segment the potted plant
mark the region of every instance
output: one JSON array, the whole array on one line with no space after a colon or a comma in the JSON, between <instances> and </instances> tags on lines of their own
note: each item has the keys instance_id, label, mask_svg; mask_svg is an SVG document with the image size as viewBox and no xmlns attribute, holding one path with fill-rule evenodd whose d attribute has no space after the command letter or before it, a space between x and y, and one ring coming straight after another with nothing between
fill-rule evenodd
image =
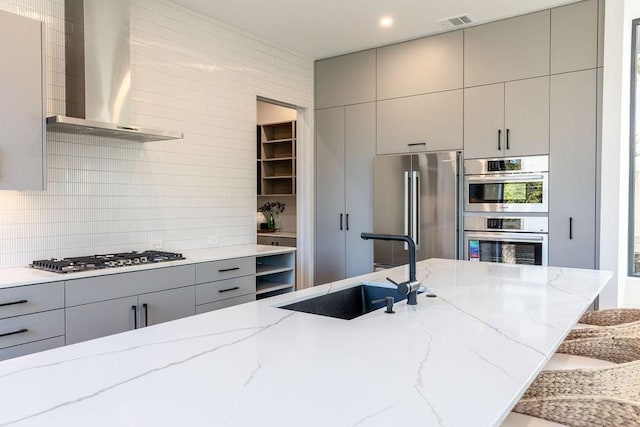
<instances>
[{"instance_id":1,"label":"potted plant","mask_svg":"<svg viewBox=\"0 0 640 427\"><path fill-rule=\"evenodd\" d=\"M283 212L285 208L285 203L277 201L278 202L268 202L259 207L257 211L264 214L267 220L267 227L271 232L276 230L274 215L274 212L276 216Z\"/></svg>"}]
</instances>

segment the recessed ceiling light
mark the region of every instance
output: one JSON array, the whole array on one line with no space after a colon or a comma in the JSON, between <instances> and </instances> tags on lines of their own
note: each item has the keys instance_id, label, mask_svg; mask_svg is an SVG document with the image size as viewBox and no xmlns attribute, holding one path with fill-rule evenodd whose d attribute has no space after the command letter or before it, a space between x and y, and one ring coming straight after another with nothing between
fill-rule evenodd
<instances>
[{"instance_id":1,"label":"recessed ceiling light","mask_svg":"<svg viewBox=\"0 0 640 427\"><path fill-rule=\"evenodd\" d=\"M384 28L388 28L392 26L393 24L393 18L388 16L384 16L386 17L382 17L379 22L380 26Z\"/></svg>"}]
</instances>

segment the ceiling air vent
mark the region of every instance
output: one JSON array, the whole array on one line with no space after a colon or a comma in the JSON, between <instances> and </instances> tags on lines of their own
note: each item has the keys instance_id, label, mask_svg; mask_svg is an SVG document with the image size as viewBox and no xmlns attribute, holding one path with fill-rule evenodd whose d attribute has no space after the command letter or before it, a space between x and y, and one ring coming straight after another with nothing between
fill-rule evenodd
<instances>
[{"instance_id":1,"label":"ceiling air vent","mask_svg":"<svg viewBox=\"0 0 640 427\"><path fill-rule=\"evenodd\" d=\"M441 26L448 29L462 26L470 24L475 21L470 15L466 14L460 15L443 19L437 21Z\"/></svg>"}]
</instances>

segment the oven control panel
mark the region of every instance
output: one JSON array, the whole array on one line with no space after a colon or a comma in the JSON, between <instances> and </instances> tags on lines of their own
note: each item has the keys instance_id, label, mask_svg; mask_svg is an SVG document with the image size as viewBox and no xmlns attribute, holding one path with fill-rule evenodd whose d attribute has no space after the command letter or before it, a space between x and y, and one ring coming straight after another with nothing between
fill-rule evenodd
<instances>
[{"instance_id":1,"label":"oven control panel","mask_svg":"<svg viewBox=\"0 0 640 427\"><path fill-rule=\"evenodd\" d=\"M502 231L519 232L542 233L548 233L548 217L544 216L516 217L498 216L480 216L464 215L464 231Z\"/></svg>"},{"instance_id":2,"label":"oven control panel","mask_svg":"<svg viewBox=\"0 0 640 427\"><path fill-rule=\"evenodd\" d=\"M523 218L486 218L486 228L490 230L521 230L522 226Z\"/></svg>"}]
</instances>

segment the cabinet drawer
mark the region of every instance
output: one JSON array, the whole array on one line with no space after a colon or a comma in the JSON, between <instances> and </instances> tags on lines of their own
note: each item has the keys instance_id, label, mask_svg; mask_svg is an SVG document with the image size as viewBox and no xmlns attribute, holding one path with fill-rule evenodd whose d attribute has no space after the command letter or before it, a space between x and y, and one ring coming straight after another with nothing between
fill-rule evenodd
<instances>
[{"instance_id":1,"label":"cabinet drawer","mask_svg":"<svg viewBox=\"0 0 640 427\"><path fill-rule=\"evenodd\" d=\"M224 280L196 285L196 305L199 305L212 302L228 299L242 295L251 294L256 293L256 282L255 275L252 275L243 277Z\"/></svg>"},{"instance_id":2,"label":"cabinet drawer","mask_svg":"<svg viewBox=\"0 0 640 427\"><path fill-rule=\"evenodd\" d=\"M9 318L0 320L0 348L8 347L58 336L62 336L65 334L64 317L64 309L60 309L50 311ZM10 335L1 336L5 333Z\"/></svg>"},{"instance_id":3,"label":"cabinet drawer","mask_svg":"<svg viewBox=\"0 0 640 427\"><path fill-rule=\"evenodd\" d=\"M53 282L42 284L8 288L0 290L0 319L9 317L22 315L56 309L64 307L64 282Z\"/></svg>"},{"instance_id":4,"label":"cabinet drawer","mask_svg":"<svg viewBox=\"0 0 640 427\"><path fill-rule=\"evenodd\" d=\"M43 351L64 346L66 337L62 336L51 338L42 340L14 346L2 349L0 349L0 360L4 360L25 355Z\"/></svg>"},{"instance_id":5,"label":"cabinet drawer","mask_svg":"<svg viewBox=\"0 0 640 427\"><path fill-rule=\"evenodd\" d=\"M243 258L239 258L224 260L196 264L196 284L203 283L255 274L255 257L247 257Z\"/></svg>"},{"instance_id":6,"label":"cabinet drawer","mask_svg":"<svg viewBox=\"0 0 640 427\"><path fill-rule=\"evenodd\" d=\"M264 245L281 246L296 247L296 238L280 237L271 237L257 236L257 243Z\"/></svg>"},{"instance_id":7,"label":"cabinet drawer","mask_svg":"<svg viewBox=\"0 0 640 427\"><path fill-rule=\"evenodd\" d=\"M70 280L65 282L66 302L67 307L141 294L194 285L194 265L185 265L130 272L126 272L96 277Z\"/></svg>"},{"instance_id":8,"label":"cabinet drawer","mask_svg":"<svg viewBox=\"0 0 640 427\"><path fill-rule=\"evenodd\" d=\"M232 306L255 301L256 297L255 294L248 294L250 295L245 295L227 299L220 301L205 304L196 306L196 314L204 313Z\"/></svg>"}]
</instances>

